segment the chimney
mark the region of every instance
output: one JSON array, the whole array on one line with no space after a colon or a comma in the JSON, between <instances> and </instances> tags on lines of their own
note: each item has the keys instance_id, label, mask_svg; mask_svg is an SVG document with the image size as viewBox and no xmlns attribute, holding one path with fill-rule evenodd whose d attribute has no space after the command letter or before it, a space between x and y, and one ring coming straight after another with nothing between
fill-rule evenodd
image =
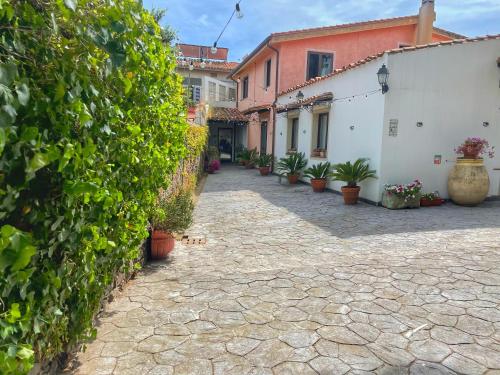
<instances>
[{"instance_id":1,"label":"chimney","mask_svg":"<svg viewBox=\"0 0 500 375\"><path fill-rule=\"evenodd\" d=\"M422 4L419 13L417 28L416 39L416 45L420 45L427 44L432 42L433 24L436 19L436 15L434 7L434 0L422 0Z\"/></svg>"}]
</instances>

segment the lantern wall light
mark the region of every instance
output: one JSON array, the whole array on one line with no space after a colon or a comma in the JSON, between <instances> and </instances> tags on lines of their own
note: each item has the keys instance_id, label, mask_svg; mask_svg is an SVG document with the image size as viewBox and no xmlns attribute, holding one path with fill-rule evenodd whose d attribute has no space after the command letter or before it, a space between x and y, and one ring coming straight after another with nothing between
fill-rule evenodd
<instances>
[{"instance_id":1,"label":"lantern wall light","mask_svg":"<svg viewBox=\"0 0 500 375\"><path fill-rule=\"evenodd\" d=\"M304 93L303 95L302 91L299 90L299 91L296 96L297 100L300 101L304 99Z\"/></svg>"},{"instance_id":2,"label":"lantern wall light","mask_svg":"<svg viewBox=\"0 0 500 375\"><path fill-rule=\"evenodd\" d=\"M381 86L382 90L382 94L388 93L389 89L388 83L389 72L385 64L383 64L381 68L377 71L378 81Z\"/></svg>"}]
</instances>

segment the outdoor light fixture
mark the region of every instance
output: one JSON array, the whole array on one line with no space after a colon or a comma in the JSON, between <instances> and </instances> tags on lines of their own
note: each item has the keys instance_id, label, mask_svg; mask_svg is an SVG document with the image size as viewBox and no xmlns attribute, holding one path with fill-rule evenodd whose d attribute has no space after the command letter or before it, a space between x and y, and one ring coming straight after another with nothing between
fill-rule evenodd
<instances>
[{"instance_id":1,"label":"outdoor light fixture","mask_svg":"<svg viewBox=\"0 0 500 375\"><path fill-rule=\"evenodd\" d=\"M239 19L243 18L243 12L242 14L241 9L239 3L236 3L236 7L235 11L236 13L236 17Z\"/></svg>"},{"instance_id":2,"label":"outdoor light fixture","mask_svg":"<svg viewBox=\"0 0 500 375\"><path fill-rule=\"evenodd\" d=\"M389 91L389 88L387 83L389 74L389 72L385 64L383 64L381 68L377 71L378 81L382 88L382 94L384 94Z\"/></svg>"},{"instance_id":3,"label":"outdoor light fixture","mask_svg":"<svg viewBox=\"0 0 500 375\"><path fill-rule=\"evenodd\" d=\"M299 90L299 91L296 96L297 100L300 101L304 99L304 93L303 95L302 91Z\"/></svg>"},{"instance_id":4,"label":"outdoor light fixture","mask_svg":"<svg viewBox=\"0 0 500 375\"><path fill-rule=\"evenodd\" d=\"M214 42L213 46L211 48L211 52L212 54L216 54L218 49L217 48L217 42Z\"/></svg>"}]
</instances>

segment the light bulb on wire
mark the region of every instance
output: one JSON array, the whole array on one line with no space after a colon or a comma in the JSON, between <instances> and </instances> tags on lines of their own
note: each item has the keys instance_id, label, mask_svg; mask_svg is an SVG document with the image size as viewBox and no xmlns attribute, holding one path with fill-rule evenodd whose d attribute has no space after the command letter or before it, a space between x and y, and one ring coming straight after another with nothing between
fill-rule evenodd
<instances>
[{"instance_id":1,"label":"light bulb on wire","mask_svg":"<svg viewBox=\"0 0 500 375\"><path fill-rule=\"evenodd\" d=\"M202 58L200 65L200 66L203 70L206 66L206 63Z\"/></svg>"},{"instance_id":2,"label":"light bulb on wire","mask_svg":"<svg viewBox=\"0 0 500 375\"><path fill-rule=\"evenodd\" d=\"M212 54L216 54L218 49L217 48L217 42L215 42L211 48L211 52Z\"/></svg>"},{"instance_id":3,"label":"light bulb on wire","mask_svg":"<svg viewBox=\"0 0 500 375\"><path fill-rule=\"evenodd\" d=\"M189 70L192 71L194 70L194 66L192 61L191 61L189 66Z\"/></svg>"},{"instance_id":4,"label":"light bulb on wire","mask_svg":"<svg viewBox=\"0 0 500 375\"><path fill-rule=\"evenodd\" d=\"M243 18L244 15L243 14L241 11L241 9L239 3L236 3L236 17L239 19Z\"/></svg>"}]
</instances>

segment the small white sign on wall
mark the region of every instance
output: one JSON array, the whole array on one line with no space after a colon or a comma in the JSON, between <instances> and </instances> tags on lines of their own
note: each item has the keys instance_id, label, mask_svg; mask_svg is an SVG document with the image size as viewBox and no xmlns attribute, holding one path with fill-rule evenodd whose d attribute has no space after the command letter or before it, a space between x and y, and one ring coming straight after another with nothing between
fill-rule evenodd
<instances>
[{"instance_id":1,"label":"small white sign on wall","mask_svg":"<svg viewBox=\"0 0 500 375\"><path fill-rule=\"evenodd\" d=\"M398 120L396 119L391 119L389 122L389 136L396 137L398 134Z\"/></svg>"}]
</instances>

